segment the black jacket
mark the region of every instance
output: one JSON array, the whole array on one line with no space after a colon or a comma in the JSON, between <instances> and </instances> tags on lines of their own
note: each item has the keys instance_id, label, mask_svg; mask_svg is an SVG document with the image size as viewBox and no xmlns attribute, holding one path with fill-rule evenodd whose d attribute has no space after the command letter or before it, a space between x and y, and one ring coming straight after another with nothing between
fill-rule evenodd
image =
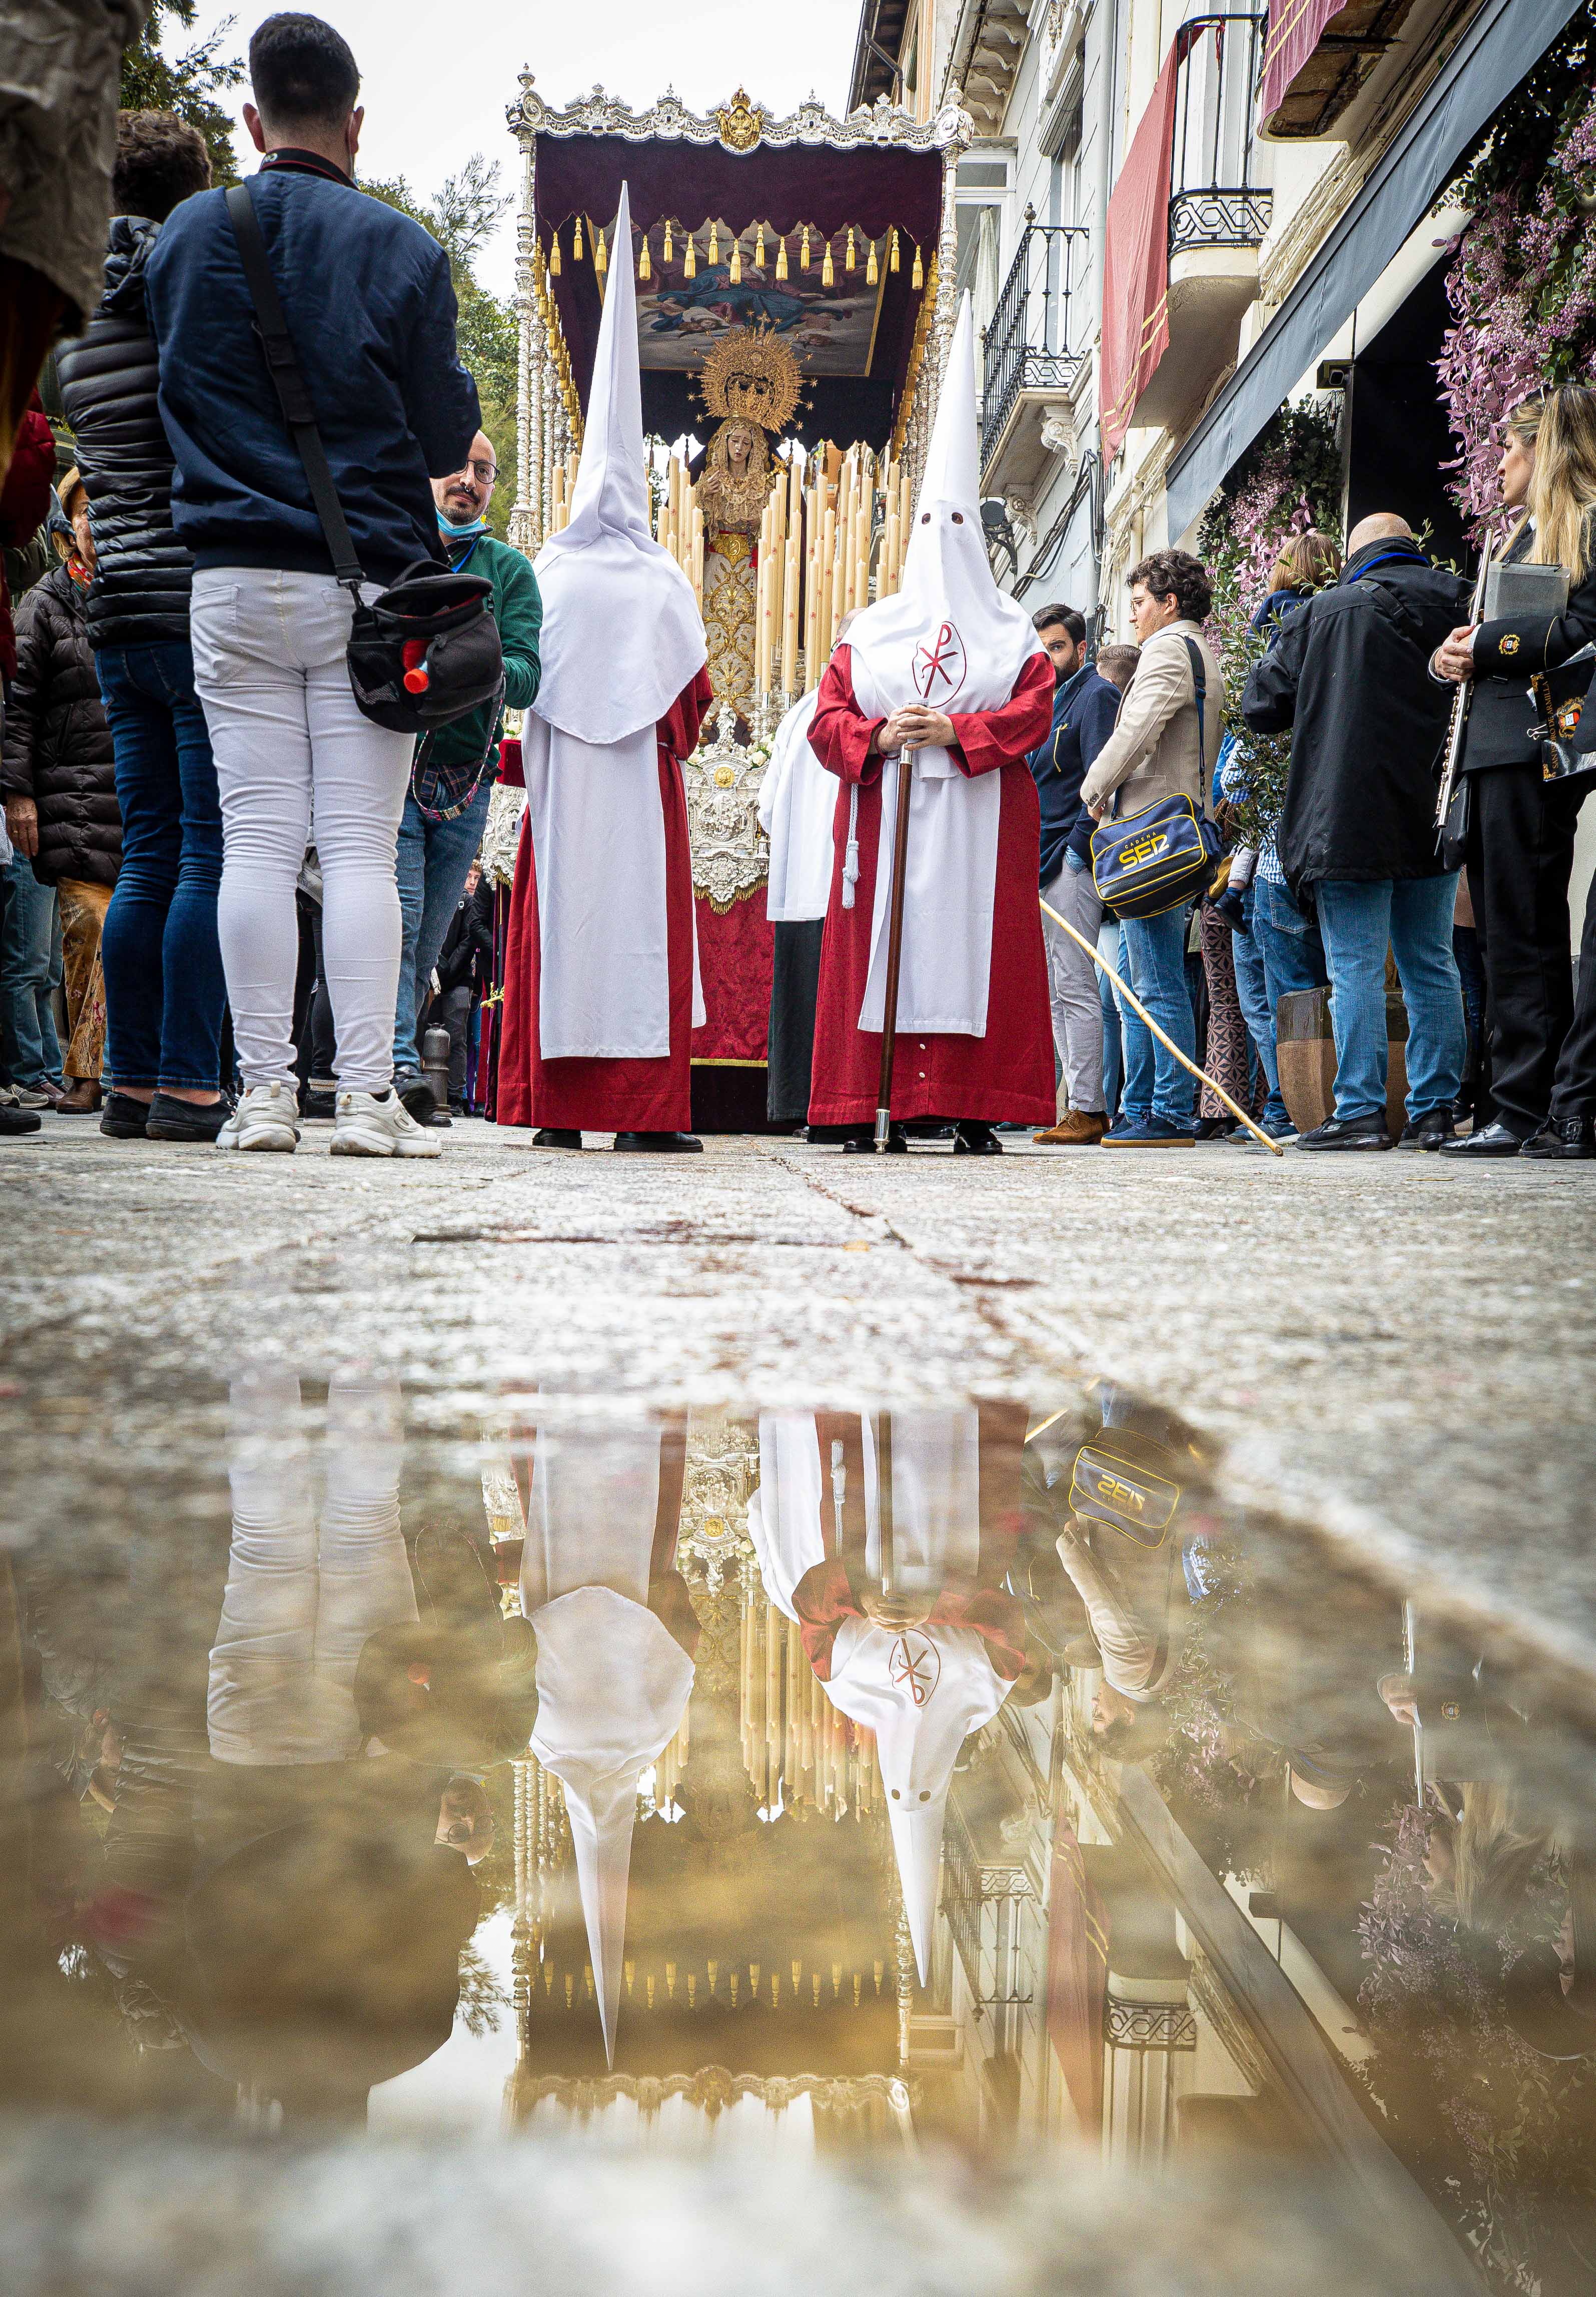
<instances>
[{"instance_id":1,"label":"black jacket","mask_svg":"<svg viewBox=\"0 0 1596 2297\"><path fill-rule=\"evenodd\" d=\"M1065 851L1082 819L1081 787L1085 775L1112 732L1122 697L1119 690L1088 663L1057 687L1052 726L1048 739L1028 756L1027 763L1038 787L1041 822L1039 883L1044 889L1063 868Z\"/></svg>"},{"instance_id":2,"label":"black jacket","mask_svg":"<svg viewBox=\"0 0 1596 2297\"><path fill-rule=\"evenodd\" d=\"M99 571L87 608L90 640L96 648L188 641L192 560L173 530L170 498L174 461L158 409L158 360L144 304L144 270L162 226L146 218L121 216L111 218L105 292L84 334L57 354L64 410L75 435L78 464L88 498Z\"/></svg>"},{"instance_id":3,"label":"black jacket","mask_svg":"<svg viewBox=\"0 0 1596 2297\"><path fill-rule=\"evenodd\" d=\"M430 480L463 465L481 421L476 389L457 356L455 297L446 252L421 225L357 189L313 155L267 163L248 185L342 506L366 578L386 585L416 560L443 561ZM175 524L200 569L245 567L331 572L331 556L255 331L254 309L220 188L185 200L167 220L147 265L148 306L160 358L160 412L176 458Z\"/></svg>"},{"instance_id":4,"label":"black jacket","mask_svg":"<svg viewBox=\"0 0 1596 2297\"><path fill-rule=\"evenodd\" d=\"M1539 747L1529 731L1541 718L1528 687L1532 672L1561 664L1596 637L1596 521L1592 519L1592 534L1586 539L1592 560L1583 582L1571 586L1567 605L1561 613L1496 618L1481 625L1473 649L1477 671L1468 719L1462 764L1465 773L1501 765L1540 769ZM1506 556L1506 563L1522 562L1533 547L1534 536L1526 527L1516 537Z\"/></svg>"},{"instance_id":5,"label":"black jacket","mask_svg":"<svg viewBox=\"0 0 1596 2297\"><path fill-rule=\"evenodd\" d=\"M461 896L435 965L440 990L445 992L467 985L486 988L492 977L492 888L482 879L473 894Z\"/></svg>"},{"instance_id":6,"label":"black jacket","mask_svg":"<svg viewBox=\"0 0 1596 2297\"><path fill-rule=\"evenodd\" d=\"M4 719L0 762L0 791L33 797L38 812L39 848L32 866L38 881L53 885L64 877L109 885L116 884L121 853L121 825L115 785L112 741L100 695L88 639L84 595L62 564L41 580L23 598L16 615L18 667Z\"/></svg>"},{"instance_id":7,"label":"black jacket","mask_svg":"<svg viewBox=\"0 0 1596 2297\"><path fill-rule=\"evenodd\" d=\"M1373 882L1440 875L1434 827L1436 761L1449 720L1450 696L1428 674L1428 657L1467 611L1468 587L1460 578L1432 566L1415 543L1386 539L1366 546L1350 559L1338 584L1318 592L1284 622L1270 650L1250 674L1241 704L1245 721L1259 734L1292 730L1291 761L1276 841L1280 861L1293 894L1323 881Z\"/></svg>"}]
</instances>

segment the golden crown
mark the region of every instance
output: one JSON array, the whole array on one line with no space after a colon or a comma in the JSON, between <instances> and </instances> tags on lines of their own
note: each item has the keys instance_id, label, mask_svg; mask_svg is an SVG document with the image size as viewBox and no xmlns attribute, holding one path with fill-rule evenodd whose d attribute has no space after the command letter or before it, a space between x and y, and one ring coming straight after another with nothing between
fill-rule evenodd
<instances>
[{"instance_id":1,"label":"golden crown","mask_svg":"<svg viewBox=\"0 0 1596 2297\"><path fill-rule=\"evenodd\" d=\"M764 326L735 329L712 346L703 356L698 383L699 395L708 413L720 419L745 419L773 433L784 429L799 406L802 383L797 359L790 346Z\"/></svg>"}]
</instances>

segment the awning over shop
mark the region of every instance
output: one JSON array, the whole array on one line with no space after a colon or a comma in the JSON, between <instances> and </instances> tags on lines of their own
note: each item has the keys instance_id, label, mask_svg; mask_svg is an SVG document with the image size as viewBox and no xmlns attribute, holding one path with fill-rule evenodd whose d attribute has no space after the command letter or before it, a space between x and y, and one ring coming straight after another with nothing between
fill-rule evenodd
<instances>
[{"instance_id":1,"label":"awning over shop","mask_svg":"<svg viewBox=\"0 0 1596 2297\"><path fill-rule=\"evenodd\" d=\"M636 263L643 235L650 238L650 278L638 293L646 427L669 438L694 426L692 388L706 347L725 327L761 320L793 339L815 405L793 428L808 443L824 436L885 444L906 372L925 287L915 284L915 251L926 280L937 243L942 193L942 152L883 144L846 150L799 143L736 152L675 138L539 134L536 142L535 191L539 239L547 253L559 234L564 254L552 286L578 391L585 403L602 304L591 253L572 260L574 218L611 230L623 178L629 184ZM696 234L695 277L684 276L685 233ZM707 225L719 225L719 263L706 261ZM786 238L786 276L775 272L777 236ZM764 265L753 261L756 226L766 234ZM663 225L673 224L672 260L663 261ZM811 234L810 262L800 266L802 227ZM856 238L854 269L844 269L849 227ZM728 270L732 240L741 246L736 280ZM875 278L867 279L868 241L876 244ZM822 273L823 242L834 246L829 277ZM894 231L899 243L896 268L889 254Z\"/></svg>"},{"instance_id":2,"label":"awning over shop","mask_svg":"<svg viewBox=\"0 0 1596 2297\"><path fill-rule=\"evenodd\" d=\"M1376 166L1337 226L1171 466L1167 494L1168 531L1176 539L1197 521L1232 466L1281 406L1444 189L1463 152L1575 12L1581 0L1485 0L1394 143Z\"/></svg>"}]
</instances>

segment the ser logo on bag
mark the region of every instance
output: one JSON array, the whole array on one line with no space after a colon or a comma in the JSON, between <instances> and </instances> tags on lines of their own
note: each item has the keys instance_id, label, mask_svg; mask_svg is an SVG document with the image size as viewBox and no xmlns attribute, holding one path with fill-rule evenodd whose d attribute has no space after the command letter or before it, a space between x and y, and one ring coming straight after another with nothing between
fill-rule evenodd
<instances>
[{"instance_id":1,"label":"ser logo on bag","mask_svg":"<svg viewBox=\"0 0 1596 2297\"><path fill-rule=\"evenodd\" d=\"M1118 1529L1142 1546L1160 1546L1180 1501L1179 1486L1101 1445L1085 1445L1078 1453L1073 1469L1071 1499L1077 1517L1101 1521Z\"/></svg>"}]
</instances>

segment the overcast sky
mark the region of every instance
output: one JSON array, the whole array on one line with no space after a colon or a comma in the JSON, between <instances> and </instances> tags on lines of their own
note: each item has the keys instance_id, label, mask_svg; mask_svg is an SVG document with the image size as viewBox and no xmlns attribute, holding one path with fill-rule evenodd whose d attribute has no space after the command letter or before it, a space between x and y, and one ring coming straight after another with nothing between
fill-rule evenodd
<instances>
[{"instance_id":1,"label":"overcast sky","mask_svg":"<svg viewBox=\"0 0 1596 2297\"><path fill-rule=\"evenodd\" d=\"M761 0L564 0L564 4L526 4L526 0L478 0L452 7L434 0L325 0L320 12L348 37L361 70L366 118L359 161L374 176L402 174L422 193L430 193L477 149L502 160L506 189L514 185L515 148L504 122L522 64L531 64L540 93L550 103L567 103L598 81L635 105L646 105L670 86L695 110L726 100L741 81L753 96L783 111L813 92L835 110L845 101L860 0L804 0L802 7L764 4ZM243 54L251 31L271 11L264 4L235 8L200 0L196 21L202 36L232 14L228 52ZM514 220L507 218L484 268L487 284L503 294L513 288ZM236 134L241 162L247 166L250 145L241 124Z\"/></svg>"}]
</instances>

